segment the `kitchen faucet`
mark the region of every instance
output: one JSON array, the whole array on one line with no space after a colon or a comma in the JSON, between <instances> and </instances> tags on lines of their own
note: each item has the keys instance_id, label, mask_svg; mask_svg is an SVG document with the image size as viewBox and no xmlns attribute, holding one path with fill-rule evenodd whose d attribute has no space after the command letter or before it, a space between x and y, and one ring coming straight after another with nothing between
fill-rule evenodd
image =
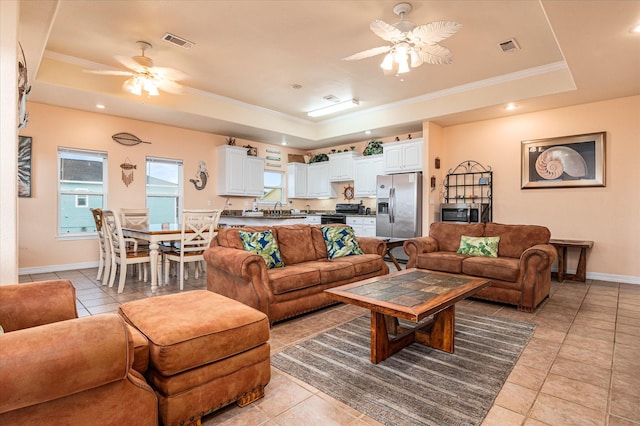
<instances>
[{"instance_id":1,"label":"kitchen faucet","mask_svg":"<svg viewBox=\"0 0 640 426\"><path fill-rule=\"evenodd\" d=\"M277 201L274 206L274 212L278 210L277 209L278 204L280 204L280 210L279 214L282 214L282 211L283 205L281 201Z\"/></svg>"}]
</instances>

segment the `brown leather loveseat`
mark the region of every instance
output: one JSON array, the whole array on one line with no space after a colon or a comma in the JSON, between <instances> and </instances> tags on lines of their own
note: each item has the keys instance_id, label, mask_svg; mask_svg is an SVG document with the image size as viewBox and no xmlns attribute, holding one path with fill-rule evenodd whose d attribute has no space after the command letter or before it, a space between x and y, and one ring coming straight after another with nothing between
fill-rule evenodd
<instances>
[{"instance_id":1,"label":"brown leather loveseat","mask_svg":"<svg viewBox=\"0 0 640 426\"><path fill-rule=\"evenodd\" d=\"M341 285L381 275L388 274L389 270L383 259L386 249L384 241L374 238L358 237L357 241L364 254L340 257L329 260L321 225L291 225L232 228L221 229L204 254L207 265L207 286L209 290L239 301L263 312L268 316L271 324L278 321L336 303L323 294L324 290ZM245 250L239 232L262 232L271 230L285 266L268 269L262 256Z\"/></svg>"},{"instance_id":2,"label":"brown leather loveseat","mask_svg":"<svg viewBox=\"0 0 640 426\"><path fill-rule=\"evenodd\" d=\"M476 224L462 224L439 222L431 224L428 237L419 237L410 239L404 243L404 249L409 257L407 268L413 267L451 273L458 273L490 279L491 284L478 292L472 297L516 305L519 310L531 312L549 295L551 267L557 256L555 248L549 244L550 232L546 227L534 225L509 225L496 223ZM473 256L457 253L461 243L462 236L473 237L500 237L498 247L497 257Z\"/></svg>"},{"instance_id":3,"label":"brown leather loveseat","mask_svg":"<svg viewBox=\"0 0 640 426\"><path fill-rule=\"evenodd\" d=\"M67 279L0 286L0 325L5 331L0 336L0 424L7 425L47 424L56 425L122 425L127 424L158 425L158 404L155 393L139 372L133 369L134 349L133 335L123 319L116 314L105 314L91 317L77 318L75 288Z\"/></svg>"}]
</instances>

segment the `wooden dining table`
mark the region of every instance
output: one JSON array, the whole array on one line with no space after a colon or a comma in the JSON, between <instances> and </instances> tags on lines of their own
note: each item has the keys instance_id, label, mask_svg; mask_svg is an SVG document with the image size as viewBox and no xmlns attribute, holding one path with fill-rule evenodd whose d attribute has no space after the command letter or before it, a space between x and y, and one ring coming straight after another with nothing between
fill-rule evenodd
<instances>
[{"instance_id":1,"label":"wooden dining table","mask_svg":"<svg viewBox=\"0 0 640 426\"><path fill-rule=\"evenodd\" d=\"M180 241L182 229L180 224L151 224L147 226L131 226L122 228L122 232L124 236L149 242L150 256L150 265L157 265L160 245L161 242L167 242ZM158 284L162 278L158 276L158 267L150 267L151 273L151 287L152 293L156 292L158 288Z\"/></svg>"}]
</instances>

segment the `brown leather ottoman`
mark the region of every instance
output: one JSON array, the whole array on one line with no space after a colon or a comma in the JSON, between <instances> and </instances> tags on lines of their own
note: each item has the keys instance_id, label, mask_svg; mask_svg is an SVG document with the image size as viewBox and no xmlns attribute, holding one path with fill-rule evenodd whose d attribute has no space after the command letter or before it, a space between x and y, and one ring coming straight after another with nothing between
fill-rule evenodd
<instances>
[{"instance_id":1,"label":"brown leather ottoman","mask_svg":"<svg viewBox=\"0 0 640 426\"><path fill-rule=\"evenodd\" d=\"M265 314L236 301L206 290L198 290L129 302L121 305L119 313L149 339L149 368L145 375L150 385L155 389L159 402L159 414L164 425L200 424L201 417L233 402L244 406L264 396L264 388L270 379L269 321Z\"/></svg>"}]
</instances>

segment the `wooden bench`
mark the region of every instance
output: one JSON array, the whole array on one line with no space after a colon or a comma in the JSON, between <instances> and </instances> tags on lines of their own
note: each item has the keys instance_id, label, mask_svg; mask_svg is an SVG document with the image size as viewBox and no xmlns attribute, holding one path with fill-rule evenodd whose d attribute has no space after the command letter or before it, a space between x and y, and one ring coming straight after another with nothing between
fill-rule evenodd
<instances>
[{"instance_id":1,"label":"wooden bench","mask_svg":"<svg viewBox=\"0 0 640 426\"><path fill-rule=\"evenodd\" d=\"M587 249L593 247L594 241L583 240L550 239L549 243L555 247L558 253L558 271L555 275L560 283L566 279L584 282L586 281L586 253ZM567 266L566 264L567 252L568 248L576 248L580 250L579 259L575 274L567 274L566 270Z\"/></svg>"}]
</instances>

